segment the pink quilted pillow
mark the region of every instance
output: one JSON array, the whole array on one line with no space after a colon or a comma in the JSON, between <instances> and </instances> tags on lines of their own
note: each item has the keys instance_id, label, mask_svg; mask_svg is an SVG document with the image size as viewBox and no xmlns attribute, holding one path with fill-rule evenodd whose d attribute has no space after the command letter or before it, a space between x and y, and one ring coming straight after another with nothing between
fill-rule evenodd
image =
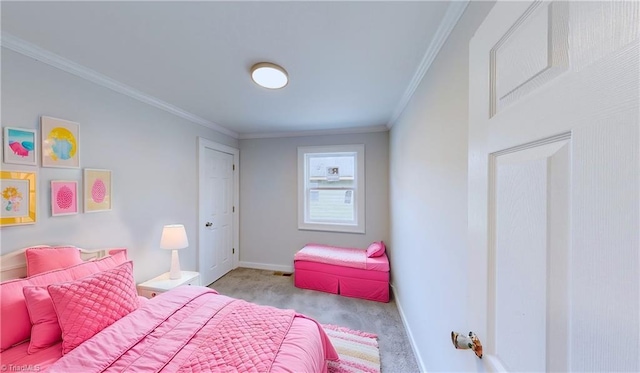
<instances>
[{"instance_id":1,"label":"pink quilted pillow","mask_svg":"<svg viewBox=\"0 0 640 373\"><path fill-rule=\"evenodd\" d=\"M73 282L51 285L47 286L63 334L62 353L66 354L85 341L139 307L132 267L132 262L128 261L115 268Z\"/></svg>"},{"instance_id":2,"label":"pink quilted pillow","mask_svg":"<svg viewBox=\"0 0 640 373\"><path fill-rule=\"evenodd\" d=\"M45 286L27 286L23 288L24 295L32 326L31 329L31 339L27 350L28 354L32 354L49 347L55 344L61 340L61 331L51 298Z\"/></svg>"},{"instance_id":3,"label":"pink quilted pillow","mask_svg":"<svg viewBox=\"0 0 640 373\"><path fill-rule=\"evenodd\" d=\"M382 256L385 252L386 247L383 241L378 241L380 242L374 242L368 247L366 251L367 257L377 257Z\"/></svg>"},{"instance_id":4,"label":"pink quilted pillow","mask_svg":"<svg viewBox=\"0 0 640 373\"><path fill-rule=\"evenodd\" d=\"M31 276L52 270L67 268L82 263L83 261L80 256L80 252L78 248L72 247L50 247L46 248L30 248L25 251L27 266L27 276Z\"/></svg>"}]
</instances>

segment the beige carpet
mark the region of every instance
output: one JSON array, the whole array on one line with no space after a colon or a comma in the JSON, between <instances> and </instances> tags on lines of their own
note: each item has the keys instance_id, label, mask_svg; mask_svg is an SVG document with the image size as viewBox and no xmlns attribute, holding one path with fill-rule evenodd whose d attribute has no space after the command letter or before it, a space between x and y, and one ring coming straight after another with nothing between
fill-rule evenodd
<instances>
[{"instance_id":1,"label":"beige carpet","mask_svg":"<svg viewBox=\"0 0 640 373\"><path fill-rule=\"evenodd\" d=\"M340 357L340 361L328 361L328 373L380 373L380 355L376 335L369 333L353 330L343 327L331 325L322 325L337 352Z\"/></svg>"}]
</instances>

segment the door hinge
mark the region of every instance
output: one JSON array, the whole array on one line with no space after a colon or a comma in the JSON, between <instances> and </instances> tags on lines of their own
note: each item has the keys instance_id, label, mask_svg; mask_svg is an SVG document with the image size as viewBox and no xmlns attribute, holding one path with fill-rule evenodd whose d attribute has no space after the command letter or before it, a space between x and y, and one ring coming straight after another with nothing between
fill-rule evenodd
<instances>
[{"instance_id":1,"label":"door hinge","mask_svg":"<svg viewBox=\"0 0 640 373\"><path fill-rule=\"evenodd\" d=\"M235 254L235 248L232 248L232 254Z\"/></svg>"},{"instance_id":2,"label":"door hinge","mask_svg":"<svg viewBox=\"0 0 640 373\"><path fill-rule=\"evenodd\" d=\"M235 212L235 206L232 207L232 212Z\"/></svg>"},{"instance_id":3,"label":"door hinge","mask_svg":"<svg viewBox=\"0 0 640 373\"><path fill-rule=\"evenodd\" d=\"M235 167L236 169L235 165L234 163L232 167L233 171L235 171Z\"/></svg>"}]
</instances>

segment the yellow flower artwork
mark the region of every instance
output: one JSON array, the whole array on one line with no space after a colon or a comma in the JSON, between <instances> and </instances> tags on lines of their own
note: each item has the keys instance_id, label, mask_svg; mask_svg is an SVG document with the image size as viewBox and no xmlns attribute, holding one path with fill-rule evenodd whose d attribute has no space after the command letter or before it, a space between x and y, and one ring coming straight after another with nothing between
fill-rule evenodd
<instances>
[{"instance_id":1,"label":"yellow flower artwork","mask_svg":"<svg viewBox=\"0 0 640 373\"><path fill-rule=\"evenodd\" d=\"M36 176L34 172L11 171L0 171L0 227L15 225L32 224L36 222Z\"/></svg>"}]
</instances>

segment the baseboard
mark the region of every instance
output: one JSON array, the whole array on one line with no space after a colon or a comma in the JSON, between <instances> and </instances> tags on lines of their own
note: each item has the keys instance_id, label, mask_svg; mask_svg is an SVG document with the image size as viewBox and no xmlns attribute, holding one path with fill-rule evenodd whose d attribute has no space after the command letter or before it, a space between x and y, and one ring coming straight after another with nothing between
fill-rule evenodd
<instances>
[{"instance_id":1,"label":"baseboard","mask_svg":"<svg viewBox=\"0 0 640 373\"><path fill-rule=\"evenodd\" d=\"M405 329L407 333L415 358L416 357L419 368L421 372L427 373L427 370L421 356L418 351L416 343L411 329L408 324L403 311L400 299L399 299L396 291L395 290L395 286L392 284L390 284L396 304L402 321Z\"/></svg>"},{"instance_id":2,"label":"baseboard","mask_svg":"<svg viewBox=\"0 0 640 373\"><path fill-rule=\"evenodd\" d=\"M238 267L255 269L266 270L279 271L288 273L292 273L294 269L293 266L279 265L273 264L257 263L251 262L241 261L238 263Z\"/></svg>"}]
</instances>

